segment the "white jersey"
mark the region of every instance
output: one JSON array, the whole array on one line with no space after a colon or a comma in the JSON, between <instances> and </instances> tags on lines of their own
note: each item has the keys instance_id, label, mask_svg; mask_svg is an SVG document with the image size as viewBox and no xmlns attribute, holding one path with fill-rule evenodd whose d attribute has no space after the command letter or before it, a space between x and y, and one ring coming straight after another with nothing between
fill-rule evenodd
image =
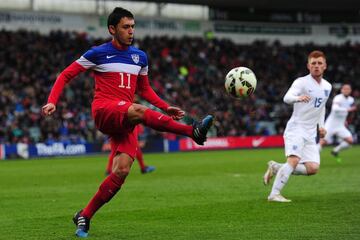
<instances>
[{"instance_id":1,"label":"white jersey","mask_svg":"<svg viewBox=\"0 0 360 240\"><path fill-rule=\"evenodd\" d=\"M339 94L334 97L332 104L331 112L327 119L325 124L327 128L336 128L343 127L345 124L346 119L348 115L348 111L354 103L354 98L350 96L346 97L342 94Z\"/></svg>"},{"instance_id":2,"label":"white jersey","mask_svg":"<svg viewBox=\"0 0 360 240\"><path fill-rule=\"evenodd\" d=\"M317 124L320 127L324 127L325 113L325 106L330 94L332 87L330 83L322 78L319 84L310 74L296 79L285 95L284 98L284 103L293 104L293 112L291 117L287 124L284 135L301 136L306 139L313 142L315 140L317 132L316 133ZM308 103L298 102L298 97L303 95L310 96L311 99Z\"/></svg>"}]
</instances>

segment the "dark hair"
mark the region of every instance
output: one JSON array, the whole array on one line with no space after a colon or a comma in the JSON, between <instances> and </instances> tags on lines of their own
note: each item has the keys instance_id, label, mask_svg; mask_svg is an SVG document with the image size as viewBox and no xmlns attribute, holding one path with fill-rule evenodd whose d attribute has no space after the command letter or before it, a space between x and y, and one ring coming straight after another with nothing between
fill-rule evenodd
<instances>
[{"instance_id":1,"label":"dark hair","mask_svg":"<svg viewBox=\"0 0 360 240\"><path fill-rule=\"evenodd\" d=\"M125 17L129 18L134 19L134 17L132 13L126 9L120 7L116 7L108 17L107 25L109 29L110 24L111 25L116 26L123 17Z\"/></svg>"}]
</instances>

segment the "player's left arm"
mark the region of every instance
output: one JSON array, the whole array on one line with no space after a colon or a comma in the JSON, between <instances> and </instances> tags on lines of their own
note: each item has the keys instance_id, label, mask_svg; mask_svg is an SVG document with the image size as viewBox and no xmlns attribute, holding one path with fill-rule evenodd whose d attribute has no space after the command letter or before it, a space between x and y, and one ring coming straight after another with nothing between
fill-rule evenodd
<instances>
[{"instance_id":1,"label":"player's left arm","mask_svg":"<svg viewBox=\"0 0 360 240\"><path fill-rule=\"evenodd\" d=\"M181 109L177 107L171 106L157 95L150 85L148 77L148 59L146 53L142 53L141 56L142 67L140 71L138 76L137 93L138 95L153 105L159 108L165 112L175 120L179 120L183 118L185 114L185 112Z\"/></svg>"},{"instance_id":2,"label":"player's left arm","mask_svg":"<svg viewBox=\"0 0 360 240\"><path fill-rule=\"evenodd\" d=\"M320 138L324 138L327 132L324 126L325 124L326 107L326 101L325 101L323 106L322 107L319 118L318 127L318 133ZM330 84L329 84L330 89L328 90L328 94L330 95L332 88Z\"/></svg>"},{"instance_id":3,"label":"player's left arm","mask_svg":"<svg viewBox=\"0 0 360 240\"><path fill-rule=\"evenodd\" d=\"M175 120L179 120L184 117L185 113L184 111L177 107L171 106L159 97L155 92L150 85L149 80L147 75L139 75L138 78L139 81L137 87L137 94L144 99L153 105L159 108L165 112Z\"/></svg>"},{"instance_id":4,"label":"player's left arm","mask_svg":"<svg viewBox=\"0 0 360 240\"><path fill-rule=\"evenodd\" d=\"M324 126L325 120L325 106L324 106L321 111L320 113L318 127L318 133L320 138L324 138L326 134L327 131L326 130Z\"/></svg>"},{"instance_id":5,"label":"player's left arm","mask_svg":"<svg viewBox=\"0 0 360 240\"><path fill-rule=\"evenodd\" d=\"M348 112L353 112L357 111L357 107L358 106L355 105L351 106L348 110Z\"/></svg>"},{"instance_id":6,"label":"player's left arm","mask_svg":"<svg viewBox=\"0 0 360 240\"><path fill-rule=\"evenodd\" d=\"M352 103L349 109L348 108L348 112L353 112L357 111L357 107L353 98L351 99L352 101Z\"/></svg>"},{"instance_id":7,"label":"player's left arm","mask_svg":"<svg viewBox=\"0 0 360 240\"><path fill-rule=\"evenodd\" d=\"M337 112L347 112L348 110L348 108L344 107L341 106L341 100L339 98L335 97L332 104L331 110Z\"/></svg>"},{"instance_id":8,"label":"player's left arm","mask_svg":"<svg viewBox=\"0 0 360 240\"><path fill-rule=\"evenodd\" d=\"M167 103L158 96L155 92L150 85L149 80L147 75L139 75L138 78L137 90L137 94L142 98L144 99L153 105L164 111L169 107L169 104Z\"/></svg>"}]
</instances>

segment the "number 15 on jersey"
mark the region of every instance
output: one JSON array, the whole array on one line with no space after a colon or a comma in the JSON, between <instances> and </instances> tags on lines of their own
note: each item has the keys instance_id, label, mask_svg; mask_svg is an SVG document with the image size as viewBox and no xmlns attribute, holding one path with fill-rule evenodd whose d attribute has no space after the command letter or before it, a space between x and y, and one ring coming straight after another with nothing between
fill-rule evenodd
<instances>
[{"instance_id":1,"label":"number 15 on jersey","mask_svg":"<svg viewBox=\"0 0 360 240\"><path fill-rule=\"evenodd\" d=\"M319 108L322 102L323 102L323 98L315 98L314 106L315 108Z\"/></svg>"}]
</instances>

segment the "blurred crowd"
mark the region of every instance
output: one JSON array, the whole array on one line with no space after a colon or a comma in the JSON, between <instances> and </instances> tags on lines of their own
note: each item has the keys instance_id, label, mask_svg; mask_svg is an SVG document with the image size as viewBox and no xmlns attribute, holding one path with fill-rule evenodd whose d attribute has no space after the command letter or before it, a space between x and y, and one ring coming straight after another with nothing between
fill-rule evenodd
<instances>
[{"instance_id":1,"label":"blurred crowd","mask_svg":"<svg viewBox=\"0 0 360 240\"><path fill-rule=\"evenodd\" d=\"M136 41L135 46L147 52L149 60L149 76L151 84L159 96L173 105L179 106L187 112L187 123L208 113L215 114L217 121L211 135L218 136L245 136L282 134L287 121L291 113L291 107L282 102L283 96L293 80L300 76L307 74L306 63L308 53L315 49L323 50L327 56L328 68L324 77L333 84L333 96L337 93L342 83L350 83L353 87L353 93L358 105L360 98L360 44L352 44L317 46L312 44L285 46L277 42L256 41L250 44L236 44L230 40L226 40L184 37L180 39L165 37L148 37ZM54 31L47 35L23 30L15 32L1 30L0 38L0 143L26 143L62 141L66 143L103 142L106 137L96 130L91 115L91 104L94 83L91 72L87 72L74 79L65 89L57 107L57 111L53 117L41 117L41 106L45 104L50 90L57 76L65 67L78 58L92 46L100 44L110 39L94 39L83 33ZM254 95L247 99L239 100L228 96L224 89L224 77L229 70L237 66L246 66L254 71L258 80L258 85ZM360 123L359 112L349 115L348 124L355 136L360 135ZM147 130L150 136L157 137L159 133Z\"/></svg>"}]
</instances>

